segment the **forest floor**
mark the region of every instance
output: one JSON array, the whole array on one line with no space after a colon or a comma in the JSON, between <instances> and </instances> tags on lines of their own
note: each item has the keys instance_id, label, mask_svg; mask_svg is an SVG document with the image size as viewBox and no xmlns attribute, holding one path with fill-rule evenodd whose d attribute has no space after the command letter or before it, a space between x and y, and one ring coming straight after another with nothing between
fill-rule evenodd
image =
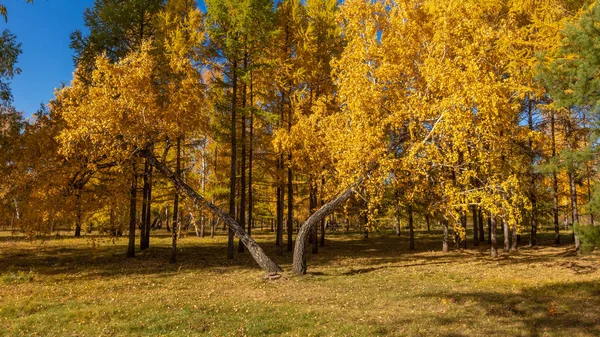
<instances>
[{"instance_id":1,"label":"forest floor","mask_svg":"<svg viewBox=\"0 0 600 337\"><path fill-rule=\"evenodd\" d=\"M291 252L277 256L271 232L254 235L264 248L286 271L280 280L266 281L248 253L239 254L231 261L226 260L226 237L204 238L188 236L180 240L178 264L169 265L170 239L166 234L152 238L151 248L130 259L125 258L126 239L55 237L32 242L0 232L0 336L7 336L325 336L600 336L600 257L598 253L577 257L567 235L562 238L566 243L558 247L552 246L552 233L541 233L538 247L521 247L517 253L503 254L497 259L489 258L489 245L483 244L475 249L455 250L447 254L441 253L440 232L418 231L417 236L417 251L409 251L405 231L400 237L378 233L365 240L359 233L335 233L328 236L325 247L320 247L319 255L308 255L309 274L301 277L291 276Z\"/></svg>"}]
</instances>

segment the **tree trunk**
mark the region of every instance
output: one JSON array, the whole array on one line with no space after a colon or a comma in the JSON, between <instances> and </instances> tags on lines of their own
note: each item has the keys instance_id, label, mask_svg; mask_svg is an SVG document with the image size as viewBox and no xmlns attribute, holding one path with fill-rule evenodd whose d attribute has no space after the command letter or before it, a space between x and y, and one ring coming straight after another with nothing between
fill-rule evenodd
<instances>
[{"instance_id":1,"label":"tree trunk","mask_svg":"<svg viewBox=\"0 0 600 337\"><path fill-rule=\"evenodd\" d=\"M443 235L443 243L442 250L445 254L446 253L449 251L448 238L449 240L448 233L448 221L449 220L445 219L443 221L442 219Z\"/></svg>"},{"instance_id":2,"label":"tree trunk","mask_svg":"<svg viewBox=\"0 0 600 337\"><path fill-rule=\"evenodd\" d=\"M327 203L309 217L301 226L296 239L293 257L293 264L292 268L294 273L298 275L305 274L307 269L306 262L306 245L308 236L312 229L314 227L323 219L337 208L348 200L352 195L355 186L351 186L345 191L333 200Z\"/></svg>"},{"instance_id":3,"label":"tree trunk","mask_svg":"<svg viewBox=\"0 0 600 337\"><path fill-rule=\"evenodd\" d=\"M473 229L473 235L474 241L473 245L475 246L479 246L479 238L478 217L477 206L473 205L472 208Z\"/></svg>"},{"instance_id":4,"label":"tree trunk","mask_svg":"<svg viewBox=\"0 0 600 337\"><path fill-rule=\"evenodd\" d=\"M293 230L293 178L291 166L288 166L287 173L287 250L288 252L293 250L293 236L292 238ZM292 156L291 151L288 155L288 165L291 165ZM288 133L291 127L291 120L288 124ZM291 118L291 108L288 116Z\"/></svg>"},{"instance_id":5,"label":"tree trunk","mask_svg":"<svg viewBox=\"0 0 600 337\"><path fill-rule=\"evenodd\" d=\"M310 193L309 197L310 209L310 214L314 214L316 210L317 206L317 188L315 183L311 179L310 186ZM318 251L318 235L317 226L313 226L310 239L309 238L309 243L312 243L312 253L317 255Z\"/></svg>"},{"instance_id":6,"label":"tree trunk","mask_svg":"<svg viewBox=\"0 0 600 337\"><path fill-rule=\"evenodd\" d=\"M491 251L491 256L495 259L498 255L496 240L496 227L497 227L496 223L496 219L490 214L488 214L488 220L490 227L490 231Z\"/></svg>"},{"instance_id":7,"label":"tree trunk","mask_svg":"<svg viewBox=\"0 0 600 337\"><path fill-rule=\"evenodd\" d=\"M146 225L147 207L148 206L147 201L148 193L147 195L148 183L148 174L149 166L146 159L144 166L144 169L142 177L143 178L142 199L142 211L141 215L140 238L140 250L146 249L145 242Z\"/></svg>"},{"instance_id":8,"label":"tree trunk","mask_svg":"<svg viewBox=\"0 0 600 337\"><path fill-rule=\"evenodd\" d=\"M233 217L202 197L188 185L182 181L180 177L172 172L163 164L158 161L150 151L144 150L140 154L149 159L151 165L155 167L174 183L178 191L187 195L198 206L203 206L208 208L212 213L223 221L237 236L241 238L244 244L259 266L266 272L279 272L283 270L268 257L260 247L233 218Z\"/></svg>"},{"instance_id":9,"label":"tree trunk","mask_svg":"<svg viewBox=\"0 0 600 337\"><path fill-rule=\"evenodd\" d=\"M502 220L503 232L504 246L503 251L505 252L509 252L510 250L510 232L509 228L508 223L507 221Z\"/></svg>"},{"instance_id":10,"label":"tree trunk","mask_svg":"<svg viewBox=\"0 0 600 337\"><path fill-rule=\"evenodd\" d=\"M324 217L321 221L320 226L320 246L323 247L325 246L325 219ZM321 193L321 198L320 196L321 203L321 207L325 205L324 196L324 194L322 190ZM322 182L321 189L323 190L325 185L325 178L322 178Z\"/></svg>"},{"instance_id":11,"label":"tree trunk","mask_svg":"<svg viewBox=\"0 0 600 337\"><path fill-rule=\"evenodd\" d=\"M558 184L558 179L556 169L554 169L552 175L553 181L552 185L553 201L553 210L554 236L554 243L559 246L560 240L559 215L559 207ZM555 128L555 116L552 110L551 117L551 135L552 157L553 161L556 157L556 151Z\"/></svg>"},{"instance_id":12,"label":"tree trunk","mask_svg":"<svg viewBox=\"0 0 600 337\"><path fill-rule=\"evenodd\" d=\"M409 249L411 250L415 250L414 228L413 217L413 208L412 204L408 204L408 215L409 235Z\"/></svg>"},{"instance_id":13,"label":"tree trunk","mask_svg":"<svg viewBox=\"0 0 600 337\"><path fill-rule=\"evenodd\" d=\"M512 240L511 251L517 251L518 243L518 237L516 227L518 226L514 225L512 228Z\"/></svg>"},{"instance_id":14,"label":"tree trunk","mask_svg":"<svg viewBox=\"0 0 600 337\"><path fill-rule=\"evenodd\" d=\"M136 212L137 195L136 197L137 189L137 176L135 158L132 165L133 173L131 182L130 195L129 233L129 240L128 244L127 257L132 258L135 256L135 240L136 218Z\"/></svg>"},{"instance_id":15,"label":"tree trunk","mask_svg":"<svg viewBox=\"0 0 600 337\"><path fill-rule=\"evenodd\" d=\"M531 225L530 242L530 246L535 246L537 242L537 212L536 183L536 176L534 170L535 159L535 155L533 147L533 141L531 137L529 137L529 141L530 161L530 177L529 196L532 207L531 214ZM533 118L532 101L530 97L528 97L528 124L530 131L534 131Z\"/></svg>"},{"instance_id":16,"label":"tree trunk","mask_svg":"<svg viewBox=\"0 0 600 337\"><path fill-rule=\"evenodd\" d=\"M82 217L82 213L81 192L81 188L78 188L76 193L76 221L75 232L74 236L77 237L81 237Z\"/></svg>"},{"instance_id":17,"label":"tree trunk","mask_svg":"<svg viewBox=\"0 0 600 337\"><path fill-rule=\"evenodd\" d=\"M153 181L152 179L153 167L149 164L148 177L147 202L147 211L145 223L146 225L145 239L144 244L145 242L145 248L149 248L150 244L150 240L151 222L152 214L151 210L152 202L152 187Z\"/></svg>"},{"instance_id":18,"label":"tree trunk","mask_svg":"<svg viewBox=\"0 0 600 337\"><path fill-rule=\"evenodd\" d=\"M177 238L180 226L179 225L180 220L179 217L179 190L175 190L174 202L172 234L172 247L170 261L171 264L175 264L177 252L176 248L177 244ZM181 156L181 136L179 136L177 140L176 157L176 169L175 174L178 179L181 179L181 168L180 164Z\"/></svg>"},{"instance_id":19,"label":"tree trunk","mask_svg":"<svg viewBox=\"0 0 600 337\"><path fill-rule=\"evenodd\" d=\"M481 208L479 208L478 211L478 216L479 234L480 242L483 242L485 239L484 224L483 217L483 213Z\"/></svg>"},{"instance_id":20,"label":"tree trunk","mask_svg":"<svg viewBox=\"0 0 600 337\"><path fill-rule=\"evenodd\" d=\"M431 231L430 226L430 218L429 214L427 214L425 215L427 230L427 232L430 232Z\"/></svg>"},{"instance_id":21,"label":"tree trunk","mask_svg":"<svg viewBox=\"0 0 600 337\"><path fill-rule=\"evenodd\" d=\"M462 243L463 248L466 249L467 249L467 216L465 212L463 211L461 211L461 218L460 216L461 224L462 226L465 234L464 239Z\"/></svg>"},{"instance_id":22,"label":"tree trunk","mask_svg":"<svg viewBox=\"0 0 600 337\"><path fill-rule=\"evenodd\" d=\"M250 130L249 141L250 145L249 154L249 162L248 185L248 224L247 229L248 235L251 235L252 228L253 222L253 209L254 205L253 192L253 139L254 135L253 120L253 92L252 71L250 74Z\"/></svg>"},{"instance_id":23,"label":"tree trunk","mask_svg":"<svg viewBox=\"0 0 600 337\"><path fill-rule=\"evenodd\" d=\"M581 245L579 236L574 228L579 225L578 207L577 196L576 184L575 179L575 174L572 168L569 173L569 182L570 190L571 206L573 225L573 231L575 246L577 254L581 254Z\"/></svg>"},{"instance_id":24,"label":"tree trunk","mask_svg":"<svg viewBox=\"0 0 600 337\"><path fill-rule=\"evenodd\" d=\"M242 89L242 102L241 125L241 173L240 184L241 188L240 195L239 221L241 226L245 229L246 223L246 118L245 114L246 106L246 102L247 86L245 82L243 82ZM241 253L244 251L244 246L241 240L239 240L238 247L238 252ZM247 68L248 57L246 52L244 59L244 73Z\"/></svg>"},{"instance_id":25,"label":"tree trunk","mask_svg":"<svg viewBox=\"0 0 600 337\"><path fill-rule=\"evenodd\" d=\"M490 214L488 213L487 223L488 227L488 244L491 244L492 242L492 220Z\"/></svg>"},{"instance_id":26,"label":"tree trunk","mask_svg":"<svg viewBox=\"0 0 600 337\"><path fill-rule=\"evenodd\" d=\"M236 154L237 150L236 143L236 139L237 135L236 130L236 121L237 87L237 60L232 61L232 92L231 115L230 138L231 136L231 153L230 176L229 212L229 214L232 218L235 218L236 198ZM234 231L230 228L228 232L228 238L227 259L233 259L234 255Z\"/></svg>"}]
</instances>

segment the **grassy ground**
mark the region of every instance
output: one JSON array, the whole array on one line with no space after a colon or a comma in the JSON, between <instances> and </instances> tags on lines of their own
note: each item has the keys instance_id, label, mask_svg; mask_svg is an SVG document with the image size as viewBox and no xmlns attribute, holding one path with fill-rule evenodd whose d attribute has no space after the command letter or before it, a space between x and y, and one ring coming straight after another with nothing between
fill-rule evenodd
<instances>
[{"instance_id":1,"label":"grassy ground","mask_svg":"<svg viewBox=\"0 0 600 337\"><path fill-rule=\"evenodd\" d=\"M55 238L31 243L18 238L0 237L0 336L194 336L198 335L217 336L496 336L600 336L600 263L598 254L576 257L570 245L552 247L552 234L541 233L541 247L522 247L518 253L490 259L487 243L475 250L470 249L441 254L440 233L417 232L417 251L409 252L406 237L377 234L365 239L359 234L338 234L330 236L318 255L309 256L309 275L295 278L287 273L278 281L266 281L247 253L239 255L232 261L226 261L226 238L204 239L188 236L180 241L179 262L175 265L168 265L169 240L166 236L152 239L151 248L131 260L123 257L127 240ZM272 235L258 234L257 239L285 270L290 270L291 254L277 256L271 242Z\"/></svg>"}]
</instances>

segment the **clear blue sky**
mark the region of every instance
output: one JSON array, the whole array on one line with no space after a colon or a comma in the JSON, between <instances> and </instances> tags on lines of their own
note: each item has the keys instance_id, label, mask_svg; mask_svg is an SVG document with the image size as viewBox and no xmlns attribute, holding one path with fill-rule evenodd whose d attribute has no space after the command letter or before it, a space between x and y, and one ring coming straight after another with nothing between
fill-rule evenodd
<instances>
[{"instance_id":1,"label":"clear blue sky","mask_svg":"<svg viewBox=\"0 0 600 337\"><path fill-rule=\"evenodd\" d=\"M94 0L35 0L33 4L26 4L25 0L4 0L8 13L8 23L0 21L0 29L8 28L17 38L22 45L23 52L19 57L17 66L23 71L14 78L11 85L14 98L14 106L20 111L24 112L25 116L29 116L37 111L41 103L47 103L53 96L54 88L59 87L61 82L69 83L74 69L71 50L69 48L69 35L73 30L83 28L83 10L93 4Z\"/></svg>"},{"instance_id":2,"label":"clear blue sky","mask_svg":"<svg viewBox=\"0 0 600 337\"><path fill-rule=\"evenodd\" d=\"M8 24L0 18L0 30L7 28L17 36L17 40L22 43L23 52L20 56L17 65L23 72L15 77L11 83L14 100L14 106L28 117L37 111L41 103L47 103L54 95L54 89L60 86L61 82L70 83L74 66L72 59L72 52L69 47L69 34L76 29L83 29L83 11L94 4L94 0L34 0L34 4L27 4L25 0L2 0L8 11ZM204 8L203 1L199 1L200 7Z\"/></svg>"}]
</instances>

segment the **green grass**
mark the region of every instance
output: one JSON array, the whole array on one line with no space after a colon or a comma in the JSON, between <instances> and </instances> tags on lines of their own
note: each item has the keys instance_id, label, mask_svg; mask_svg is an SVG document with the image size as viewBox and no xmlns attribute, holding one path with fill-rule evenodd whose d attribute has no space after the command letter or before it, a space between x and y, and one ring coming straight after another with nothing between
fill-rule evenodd
<instances>
[{"instance_id":1,"label":"green grass","mask_svg":"<svg viewBox=\"0 0 600 337\"><path fill-rule=\"evenodd\" d=\"M519 252L493 259L489 257L489 246L484 244L478 249L440 253L440 233L417 232L417 251L409 252L407 238L378 234L364 240L361 234L331 234L317 256L308 254L309 275L295 277L287 273L278 281L264 281L248 253L240 254L231 262L226 259L226 238L222 236L214 239L189 236L180 241L179 262L173 266L168 264L170 237L152 237L151 248L132 259L125 259L126 239L86 238L75 239L62 237L28 242L18 237L0 236L0 335L7 336L322 336L600 336L600 263L598 254L577 257L570 244L552 247L552 233L542 233L539 247L521 247ZM270 232L254 235L269 254L289 272L292 254L277 256Z\"/></svg>"}]
</instances>

